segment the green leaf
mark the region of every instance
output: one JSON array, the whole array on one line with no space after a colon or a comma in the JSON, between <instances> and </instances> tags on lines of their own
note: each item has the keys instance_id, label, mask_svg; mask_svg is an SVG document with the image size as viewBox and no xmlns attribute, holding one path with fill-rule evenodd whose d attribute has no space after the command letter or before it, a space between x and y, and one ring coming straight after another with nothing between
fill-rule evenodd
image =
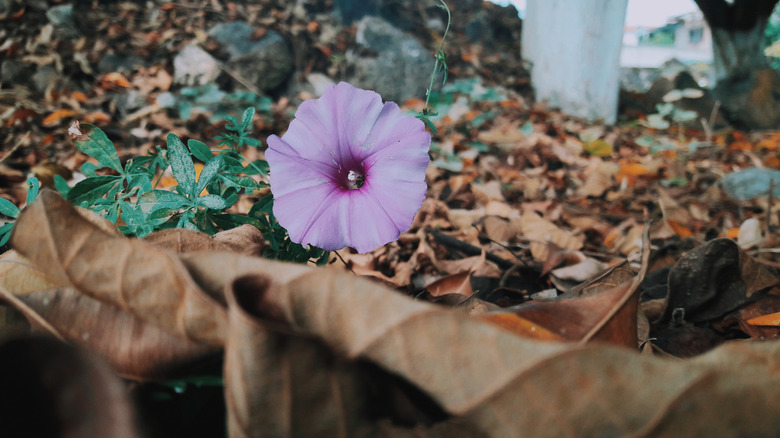
<instances>
[{"instance_id":1,"label":"green leaf","mask_svg":"<svg viewBox=\"0 0 780 438\"><path fill-rule=\"evenodd\" d=\"M204 163L208 163L212 159L213 155L211 151L208 146L204 143L197 140L189 139L187 145L193 156Z\"/></svg>"},{"instance_id":2,"label":"green leaf","mask_svg":"<svg viewBox=\"0 0 780 438\"><path fill-rule=\"evenodd\" d=\"M244 224L248 224L258 226L259 224L258 220L244 215L224 213L225 214L216 214L210 217L216 225L222 229L229 229L237 227Z\"/></svg>"},{"instance_id":3,"label":"green leaf","mask_svg":"<svg viewBox=\"0 0 780 438\"><path fill-rule=\"evenodd\" d=\"M87 177L96 177L96 170L100 168L94 164L90 162L85 162L82 166L81 170L83 174Z\"/></svg>"},{"instance_id":4,"label":"green leaf","mask_svg":"<svg viewBox=\"0 0 780 438\"><path fill-rule=\"evenodd\" d=\"M147 174L138 174L130 178L128 182L127 192L133 191L131 189L138 188L139 194L147 192L152 190L151 179Z\"/></svg>"},{"instance_id":5,"label":"green leaf","mask_svg":"<svg viewBox=\"0 0 780 438\"><path fill-rule=\"evenodd\" d=\"M196 194L200 194L203 190L213 179L217 174L221 168L223 163L223 159L222 156L216 156L206 163L199 176L197 183L197 187L195 191Z\"/></svg>"},{"instance_id":6,"label":"green leaf","mask_svg":"<svg viewBox=\"0 0 780 438\"><path fill-rule=\"evenodd\" d=\"M146 218L146 223L154 227L157 227L164 224L170 220L177 212L176 210L164 208L155 211Z\"/></svg>"},{"instance_id":7,"label":"green leaf","mask_svg":"<svg viewBox=\"0 0 780 438\"><path fill-rule=\"evenodd\" d=\"M189 199L177 193L164 190L152 190L139 196L138 201L138 205L144 214L149 214L162 209L168 209L175 210L192 205Z\"/></svg>"},{"instance_id":8,"label":"green leaf","mask_svg":"<svg viewBox=\"0 0 780 438\"><path fill-rule=\"evenodd\" d=\"M192 196L198 196L194 191L196 183L196 174L194 165L190 153L178 137L174 134L170 133L167 138L168 157L174 177L180 187L182 193Z\"/></svg>"},{"instance_id":9,"label":"green leaf","mask_svg":"<svg viewBox=\"0 0 780 438\"><path fill-rule=\"evenodd\" d=\"M262 146L262 142L259 140L253 138L247 137L243 137L244 142L249 146L252 147L258 147Z\"/></svg>"},{"instance_id":10,"label":"green leaf","mask_svg":"<svg viewBox=\"0 0 780 438\"><path fill-rule=\"evenodd\" d=\"M255 109L252 107L248 107L244 112L242 117L242 121L241 132L246 132L246 133L250 132L249 128L251 127L252 123L255 113Z\"/></svg>"},{"instance_id":11,"label":"green leaf","mask_svg":"<svg viewBox=\"0 0 780 438\"><path fill-rule=\"evenodd\" d=\"M10 201L4 198L0 198L0 213L6 216L13 218L17 218L20 212L20 209Z\"/></svg>"},{"instance_id":12,"label":"green leaf","mask_svg":"<svg viewBox=\"0 0 780 438\"><path fill-rule=\"evenodd\" d=\"M269 167L267 161L263 160L255 160L248 164L244 169L243 173L247 175L268 175Z\"/></svg>"},{"instance_id":13,"label":"green leaf","mask_svg":"<svg viewBox=\"0 0 780 438\"><path fill-rule=\"evenodd\" d=\"M272 214L273 206L273 195L266 195L255 203L251 208L247 216L254 217L258 217L264 214Z\"/></svg>"},{"instance_id":14,"label":"green leaf","mask_svg":"<svg viewBox=\"0 0 780 438\"><path fill-rule=\"evenodd\" d=\"M242 174L246 172L246 170L243 165L241 158L236 157L229 153L225 153L227 154L223 154L224 164L224 169L227 174Z\"/></svg>"},{"instance_id":15,"label":"green leaf","mask_svg":"<svg viewBox=\"0 0 780 438\"><path fill-rule=\"evenodd\" d=\"M84 153L96 159L98 163L101 167L108 167L120 173L123 173L120 160L117 154L115 147L102 130L95 126L90 124L81 124L79 128L83 134L74 140L75 146Z\"/></svg>"},{"instance_id":16,"label":"green leaf","mask_svg":"<svg viewBox=\"0 0 780 438\"><path fill-rule=\"evenodd\" d=\"M27 179L28 190L26 200L27 205L31 204L37 197L39 192L40 186L39 180L35 177L31 177Z\"/></svg>"},{"instance_id":17,"label":"green leaf","mask_svg":"<svg viewBox=\"0 0 780 438\"><path fill-rule=\"evenodd\" d=\"M68 191L67 199L75 205L91 205L108 193L121 181L122 176L106 175L87 178L81 181Z\"/></svg>"},{"instance_id":18,"label":"green leaf","mask_svg":"<svg viewBox=\"0 0 780 438\"><path fill-rule=\"evenodd\" d=\"M12 229L13 229L14 223L7 223L0 227L0 234L2 237L2 239L0 239L0 246L2 246L6 244L10 238Z\"/></svg>"},{"instance_id":19,"label":"green leaf","mask_svg":"<svg viewBox=\"0 0 780 438\"><path fill-rule=\"evenodd\" d=\"M247 192L255 190L264 186L264 183L259 183L255 181L255 180L248 176L226 174L219 175L219 180L222 181L225 186L234 188L239 190L242 189L246 190Z\"/></svg>"},{"instance_id":20,"label":"green leaf","mask_svg":"<svg viewBox=\"0 0 780 438\"><path fill-rule=\"evenodd\" d=\"M54 174L54 186L60 193L64 198L67 198L68 193L71 189L66 180L59 174Z\"/></svg>"},{"instance_id":21,"label":"green leaf","mask_svg":"<svg viewBox=\"0 0 780 438\"><path fill-rule=\"evenodd\" d=\"M217 195L211 195L207 195L201 196L196 199L197 204L204 207L215 210L221 210L227 208L228 204L225 199Z\"/></svg>"}]
</instances>

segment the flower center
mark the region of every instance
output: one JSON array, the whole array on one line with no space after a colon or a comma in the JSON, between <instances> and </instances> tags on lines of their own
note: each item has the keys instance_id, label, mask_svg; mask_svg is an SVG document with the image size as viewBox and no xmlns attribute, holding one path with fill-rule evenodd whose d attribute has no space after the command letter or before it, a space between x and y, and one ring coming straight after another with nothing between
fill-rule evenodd
<instances>
[{"instance_id":1,"label":"flower center","mask_svg":"<svg viewBox=\"0 0 780 438\"><path fill-rule=\"evenodd\" d=\"M365 180L365 176L364 174L354 170L349 170L346 180L346 189L353 190L361 188L364 184Z\"/></svg>"}]
</instances>

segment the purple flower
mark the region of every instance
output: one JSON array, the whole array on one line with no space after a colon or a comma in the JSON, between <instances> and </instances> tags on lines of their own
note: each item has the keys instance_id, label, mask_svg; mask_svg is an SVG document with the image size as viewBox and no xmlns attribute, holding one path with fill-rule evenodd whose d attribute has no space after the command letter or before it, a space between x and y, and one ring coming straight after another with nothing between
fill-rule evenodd
<instances>
[{"instance_id":1,"label":"purple flower","mask_svg":"<svg viewBox=\"0 0 780 438\"><path fill-rule=\"evenodd\" d=\"M404 114L394 102L383 103L379 94L343 82L327 89L321 97L303 102L299 107L286 133L280 138L274 135L268 137L268 148L265 155L270 167L270 184L274 199L273 212L279 222L288 232L292 242L312 245L328 250L336 250L349 246L364 254L395 239L409 228L426 195L425 170L429 162L428 151L431 139L422 122Z\"/></svg>"}]
</instances>

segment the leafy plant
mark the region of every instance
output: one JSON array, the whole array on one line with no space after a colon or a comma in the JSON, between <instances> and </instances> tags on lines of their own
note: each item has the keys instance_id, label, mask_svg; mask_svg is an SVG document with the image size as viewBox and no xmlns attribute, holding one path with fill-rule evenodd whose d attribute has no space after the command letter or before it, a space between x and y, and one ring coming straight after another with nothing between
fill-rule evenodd
<instances>
[{"instance_id":1,"label":"leafy plant","mask_svg":"<svg viewBox=\"0 0 780 438\"><path fill-rule=\"evenodd\" d=\"M70 130L77 149L94 158L97 164L85 163L81 172L87 177L71 188L61 177L55 178L55 186L73 204L93 210L115 223L120 219L125 223L118 227L123 233L143 237L156 230L167 228L186 228L212 234L244 224L250 224L258 227L270 244L266 257L304 263L311 260L321 264L327 262L327 251L312 247L306 248L290 241L285 230L277 222L272 211L273 200L270 194L260 199L246 216L226 211L237 202L242 191L248 195L267 188L268 164L263 160L249 160L240 153L242 147L260 147L262 143L250 135L255 109L250 107L243 112L240 122L232 116L226 116L225 132L214 139L220 147L213 150L203 142L193 139L188 140L186 146L173 132L166 137L166 150L158 147L147 155L133 158L123 166L113 144L99 128L89 124L75 125ZM157 188L162 175L169 165L177 185L171 190ZM18 214L18 209L12 204L0 201L0 212L12 217ZM205 163L198 175L195 160Z\"/></svg>"},{"instance_id":2,"label":"leafy plant","mask_svg":"<svg viewBox=\"0 0 780 438\"><path fill-rule=\"evenodd\" d=\"M10 201L4 198L0 198L0 214L4 215L14 220L19 217L20 209ZM29 177L27 181L28 190L26 198L26 204L32 203L37 197L40 186L38 179L34 177ZM0 226L0 247L4 246L10 238L14 225L14 221L9 221Z\"/></svg>"},{"instance_id":3,"label":"leafy plant","mask_svg":"<svg viewBox=\"0 0 780 438\"><path fill-rule=\"evenodd\" d=\"M167 92L160 95L156 100L159 106L176 110L182 120L188 120L194 111L211 114L209 121L214 122L224 119L231 114L238 105L249 105L263 112L270 112L272 101L268 96L259 96L254 93L246 91L234 91L229 93L222 90L214 83L193 87L185 87L177 94Z\"/></svg>"},{"instance_id":4,"label":"leafy plant","mask_svg":"<svg viewBox=\"0 0 780 438\"><path fill-rule=\"evenodd\" d=\"M126 223L118 228L125 233L144 236L158 229L176 227L199 230L210 234L246 223L256 223L245 216L227 213L227 209L236 203L241 190L250 193L265 186L264 182L256 181L246 174L262 174L262 163L253 163L246 173L239 153L231 148L230 153L214 155L204 143L190 139L186 147L175 134L168 134L166 153L158 149L148 155L132 159L122 166L113 144L99 128L86 124L74 127L74 142L77 148L97 161L97 166L87 162L81 169L86 178L71 188L61 180L56 185L71 203L96 211L116 224L119 217ZM174 191L156 189L151 181L169 165L177 184ZM239 144L259 144L258 140L248 139L246 126L250 123L255 110L251 109L244 112L249 119L238 135L243 139ZM193 156L205 163L199 175L197 175ZM97 175L102 168L116 173Z\"/></svg>"}]
</instances>

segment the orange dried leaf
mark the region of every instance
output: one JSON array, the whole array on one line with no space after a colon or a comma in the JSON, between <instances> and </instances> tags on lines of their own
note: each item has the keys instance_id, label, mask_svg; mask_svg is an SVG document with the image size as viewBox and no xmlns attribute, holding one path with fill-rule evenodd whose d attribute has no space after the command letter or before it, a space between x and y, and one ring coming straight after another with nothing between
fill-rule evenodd
<instances>
[{"instance_id":1,"label":"orange dried leaf","mask_svg":"<svg viewBox=\"0 0 780 438\"><path fill-rule=\"evenodd\" d=\"M650 174L650 171L645 167L639 164L633 163L635 164L630 164L623 167L618 170L618 175L626 175L637 176Z\"/></svg>"},{"instance_id":2,"label":"orange dried leaf","mask_svg":"<svg viewBox=\"0 0 780 438\"><path fill-rule=\"evenodd\" d=\"M53 112L44 118L42 122L43 126L53 126L57 124L64 118L70 117L77 113L73 110L67 109L61 109Z\"/></svg>"},{"instance_id":3,"label":"orange dried leaf","mask_svg":"<svg viewBox=\"0 0 780 438\"><path fill-rule=\"evenodd\" d=\"M780 168L780 157L778 157L773 155L766 158L765 163L768 167L775 168L777 169Z\"/></svg>"},{"instance_id":4,"label":"orange dried leaf","mask_svg":"<svg viewBox=\"0 0 780 438\"><path fill-rule=\"evenodd\" d=\"M81 103L87 102L88 98L85 93L84 93L80 91L73 91L75 92L71 93L71 98L72 98L78 102Z\"/></svg>"},{"instance_id":5,"label":"orange dried leaf","mask_svg":"<svg viewBox=\"0 0 780 438\"><path fill-rule=\"evenodd\" d=\"M84 116L84 122L94 124L103 123L107 123L111 121L111 116L101 111L96 111L88 114Z\"/></svg>"},{"instance_id":6,"label":"orange dried leaf","mask_svg":"<svg viewBox=\"0 0 780 438\"><path fill-rule=\"evenodd\" d=\"M503 328L513 333L523 337L549 341L563 341L564 339L559 335L545 328L517 315L510 313L489 313L478 316L477 318Z\"/></svg>"},{"instance_id":7,"label":"orange dried leaf","mask_svg":"<svg viewBox=\"0 0 780 438\"><path fill-rule=\"evenodd\" d=\"M514 100L501 100L500 104L502 108L509 108L522 109L524 108L523 104L520 101L512 99Z\"/></svg>"},{"instance_id":8,"label":"orange dried leaf","mask_svg":"<svg viewBox=\"0 0 780 438\"><path fill-rule=\"evenodd\" d=\"M692 237L693 235L692 231L687 227L675 221L671 220L667 220L666 222L669 227L674 231L674 233L681 237Z\"/></svg>"},{"instance_id":9,"label":"orange dried leaf","mask_svg":"<svg viewBox=\"0 0 780 438\"><path fill-rule=\"evenodd\" d=\"M733 151L752 151L753 149L753 145L746 141L737 141L732 143L728 146L728 150Z\"/></svg>"},{"instance_id":10,"label":"orange dried leaf","mask_svg":"<svg viewBox=\"0 0 780 438\"><path fill-rule=\"evenodd\" d=\"M129 88L131 85L129 81L121 74L116 72L106 74L101 81L101 85L103 88L120 87Z\"/></svg>"},{"instance_id":11,"label":"orange dried leaf","mask_svg":"<svg viewBox=\"0 0 780 438\"><path fill-rule=\"evenodd\" d=\"M51 134L47 134L47 135L43 137L44 138L40 140L39 145L42 146L48 146L52 144L54 140L55 136Z\"/></svg>"},{"instance_id":12,"label":"orange dried leaf","mask_svg":"<svg viewBox=\"0 0 780 438\"><path fill-rule=\"evenodd\" d=\"M759 326L780 326L780 312L774 313L760 316L755 318L750 319L746 321L749 324Z\"/></svg>"},{"instance_id":13,"label":"orange dried leaf","mask_svg":"<svg viewBox=\"0 0 780 438\"><path fill-rule=\"evenodd\" d=\"M647 168L639 164L633 163L620 168L616 174L616 178L618 182L622 184L625 180L625 184L629 186L633 186L636 182L639 176L646 175L651 173Z\"/></svg>"}]
</instances>

